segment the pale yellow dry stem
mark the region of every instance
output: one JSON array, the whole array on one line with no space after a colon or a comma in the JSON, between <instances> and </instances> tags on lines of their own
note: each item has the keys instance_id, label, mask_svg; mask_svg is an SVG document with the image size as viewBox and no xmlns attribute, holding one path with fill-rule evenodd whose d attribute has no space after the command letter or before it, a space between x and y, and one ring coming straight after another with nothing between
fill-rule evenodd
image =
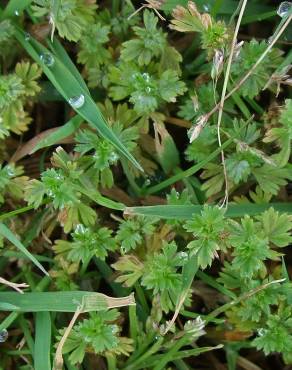
<instances>
[{"instance_id":1,"label":"pale yellow dry stem","mask_svg":"<svg viewBox=\"0 0 292 370\"><path fill-rule=\"evenodd\" d=\"M20 289L28 288L29 286L28 284L24 283L14 283L7 280L1 277L0 278L0 283L10 287L22 294L25 293Z\"/></svg>"},{"instance_id":2,"label":"pale yellow dry stem","mask_svg":"<svg viewBox=\"0 0 292 370\"><path fill-rule=\"evenodd\" d=\"M171 328L174 324L176 319L183 304L187 296L187 293L189 292L185 292L180 298L180 299L176 307L174 314L172 318L168 323L165 329L162 334L163 335L167 334L167 333Z\"/></svg>"},{"instance_id":3,"label":"pale yellow dry stem","mask_svg":"<svg viewBox=\"0 0 292 370\"><path fill-rule=\"evenodd\" d=\"M237 362L238 366L242 367L245 370L263 370L262 368L249 361L249 360L243 357L239 356L238 355Z\"/></svg>"},{"instance_id":4,"label":"pale yellow dry stem","mask_svg":"<svg viewBox=\"0 0 292 370\"><path fill-rule=\"evenodd\" d=\"M63 358L62 353L64 345L76 321L78 317L82 312L83 308L83 305L82 305L78 307L71 320L62 337L57 347L57 348L54 361L54 365L53 370L62 370L63 366Z\"/></svg>"},{"instance_id":5,"label":"pale yellow dry stem","mask_svg":"<svg viewBox=\"0 0 292 370\"><path fill-rule=\"evenodd\" d=\"M132 18L132 17L138 13L143 9L146 8L153 9L157 16L163 21L167 20L160 14L155 6L151 4L151 2L147 3L149 4L146 3L144 4L130 15L128 18L128 20Z\"/></svg>"},{"instance_id":6,"label":"pale yellow dry stem","mask_svg":"<svg viewBox=\"0 0 292 370\"><path fill-rule=\"evenodd\" d=\"M221 148L222 146L220 131L225 98L227 89L228 82L230 74L232 61L237 41L237 37L239 29L245 8L247 4L247 0L243 0L240 11L236 26L234 33L231 47L227 65L226 72L224 80L219 108L217 126L217 134L219 147ZM228 179L226 166L225 161L224 152L225 151L221 150L221 159L223 168L225 183L225 196L222 205L223 208L226 203L226 208L228 205Z\"/></svg>"}]
</instances>

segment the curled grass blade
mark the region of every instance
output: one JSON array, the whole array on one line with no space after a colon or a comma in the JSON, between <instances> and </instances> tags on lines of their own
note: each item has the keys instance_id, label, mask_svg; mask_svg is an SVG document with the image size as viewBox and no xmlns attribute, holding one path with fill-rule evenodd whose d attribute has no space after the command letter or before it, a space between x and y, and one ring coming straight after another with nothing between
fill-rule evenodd
<instances>
[{"instance_id":1,"label":"curled grass blade","mask_svg":"<svg viewBox=\"0 0 292 370\"><path fill-rule=\"evenodd\" d=\"M81 305L83 308L82 312L98 311L116 307L121 307L131 305L135 305L135 301L133 295L130 295L126 297L118 298L113 298L100 293L85 291L62 291L58 292L36 292L20 294L13 292L0 292L0 310L8 311L29 312L44 312L48 311L59 312L75 312Z\"/></svg>"}]
</instances>

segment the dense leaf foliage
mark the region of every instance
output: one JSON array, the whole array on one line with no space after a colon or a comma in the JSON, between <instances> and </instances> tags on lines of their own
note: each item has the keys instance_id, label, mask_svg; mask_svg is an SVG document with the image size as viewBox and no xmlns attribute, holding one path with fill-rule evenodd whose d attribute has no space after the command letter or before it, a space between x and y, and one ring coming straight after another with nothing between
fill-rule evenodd
<instances>
[{"instance_id":1,"label":"dense leaf foliage","mask_svg":"<svg viewBox=\"0 0 292 370\"><path fill-rule=\"evenodd\" d=\"M0 325L0 342L9 341L1 347L0 368L49 370L63 366L67 369L90 368L114 370L218 368L281 369L292 364L292 285L290 281L292 232L291 185L292 101L290 91L291 53L287 52L289 30L280 31L291 12L291 3L283 2L277 12L268 0L247 2L239 34L232 45L238 15L245 2L225 1L146 1L137 10L135 1L53 0L9 1L0 6L0 256L1 312ZM51 301L32 302L29 295L5 292L11 288L28 292L48 292ZM229 75L224 106L219 104L225 79ZM215 349L221 350L208 357L202 353ZM82 298L73 300L67 303L70 293ZM218 124L218 112L221 108L222 120ZM67 310L74 315L71 322Z\"/></svg>"}]
</instances>

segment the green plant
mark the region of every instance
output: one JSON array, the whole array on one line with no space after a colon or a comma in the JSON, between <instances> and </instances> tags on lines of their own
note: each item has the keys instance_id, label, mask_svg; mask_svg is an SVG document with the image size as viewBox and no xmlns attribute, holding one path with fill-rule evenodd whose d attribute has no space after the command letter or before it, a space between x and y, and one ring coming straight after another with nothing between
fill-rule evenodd
<instances>
[{"instance_id":1,"label":"green plant","mask_svg":"<svg viewBox=\"0 0 292 370\"><path fill-rule=\"evenodd\" d=\"M277 11L269 0L196 2L180 0L163 1L147 0L137 9L134 1L56 0L7 0L0 7L0 342L5 342L1 348L0 368L47 370L87 368L132 370L193 369L214 366L232 369L242 366L246 368L283 369L291 364L291 302L292 298L290 246L292 242L291 180L292 106L290 92L291 55L287 46L292 9L290 2L283 2ZM212 358L204 355L213 350Z\"/></svg>"}]
</instances>

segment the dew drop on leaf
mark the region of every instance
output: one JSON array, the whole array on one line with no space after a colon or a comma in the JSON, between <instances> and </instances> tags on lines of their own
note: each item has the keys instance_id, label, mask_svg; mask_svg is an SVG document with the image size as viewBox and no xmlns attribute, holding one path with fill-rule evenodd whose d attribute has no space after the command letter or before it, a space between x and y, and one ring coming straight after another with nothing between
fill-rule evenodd
<instances>
[{"instance_id":1,"label":"dew drop on leaf","mask_svg":"<svg viewBox=\"0 0 292 370\"><path fill-rule=\"evenodd\" d=\"M69 99L69 103L72 107L76 109L80 108L84 105L85 99L84 95L82 94L78 96L74 96L70 98Z\"/></svg>"},{"instance_id":2,"label":"dew drop on leaf","mask_svg":"<svg viewBox=\"0 0 292 370\"><path fill-rule=\"evenodd\" d=\"M258 336L263 336L266 332L266 330L262 328L261 328L257 330Z\"/></svg>"},{"instance_id":3,"label":"dew drop on leaf","mask_svg":"<svg viewBox=\"0 0 292 370\"><path fill-rule=\"evenodd\" d=\"M114 152L112 152L109 157L109 161L112 163L116 162L119 158L119 156Z\"/></svg>"},{"instance_id":4,"label":"dew drop on leaf","mask_svg":"<svg viewBox=\"0 0 292 370\"><path fill-rule=\"evenodd\" d=\"M14 13L15 16L19 16L19 14L20 14L18 10L15 10Z\"/></svg>"},{"instance_id":5,"label":"dew drop on leaf","mask_svg":"<svg viewBox=\"0 0 292 370\"><path fill-rule=\"evenodd\" d=\"M188 254L185 252L180 252L179 255L179 257L182 262L186 262L188 259Z\"/></svg>"},{"instance_id":6,"label":"dew drop on leaf","mask_svg":"<svg viewBox=\"0 0 292 370\"><path fill-rule=\"evenodd\" d=\"M205 4L203 5L203 9L205 12L209 12L210 10L210 5L209 4Z\"/></svg>"},{"instance_id":7,"label":"dew drop on leaf","mask_svg":"<svg viewBox=\"0 0 292 370\"><path fill-rule=\"evenodd\" d=\"M150 78L149 74L147 73L143 73L142 76L146 82L149 82Z\"/></svg>"},{"instance_id":8,"label":"dew drop on leaf","mask_svg":"<svg viewBox=\"0 0 292 370\"><path fill-rule=\"evenodd\" d=\"M287 1L285 1L280 4L278 9L277 12L278 15L283 18L283 17L287 16L291 8L292 3Z\"/></svg>"},{"instance_id":9,"label":"dew drop on leaf","mask_svg":"<svg viewBox=\"0 0 292 370\"><path fill-rule=\"evenodd\" d=\"M11 177L15 176L15 172L13 168L9 165L7 165L6 170L9 177Z\"/></svg>"},{"instance_id":10,"label":"dew drop on leaf","mask_svg":"<svg viewBox=\"0 0 292 370\"><path fill-rule=\"evenodd\" d=\"M148 178L147 178L144 183L144 186L149 186L151 183L150 179Z\"/></svg>"},{"instance_id":11,"label":"dew drop on leaf","mask_svg":"<svg viewBox=\"0 0 292 370\"><path fill-rule=\"evenodd\" d=\"M76 235L77 234L84 234L86 230L85 229L84 225L82 224L77 224L74 231Z\"/></svg>"},{"instance_id":12,"label":"dew drop on leaf","mask_svg":"<svg viewBox=\"0 0 292 370\"><path fill-rule=\"evenodd\" d=\"M43 53L40 56L41 61L46 65L46 66L51 67L54 65L55 61L55 60L52 54L47 52Z\"/></svg>"},{"instance_id":13,"label":"dew drop on leaf","mask_svg":"<svg viewBox=\"0 0 292 370\"><path fill-rule=\"evenodd\" d=\"M6 341L8 337L8 331L5 329L4 329L0 331L0 343L2 343Z\"/></svg>"},{"instance_id":14,"label":"dew drop on leaf","mask_svg":"<svg viewBox=\"0 0 292 370\"><path fill-rule=\"evenodd\" d=\"M31 37L30 34L26 32L24 35L24 37L25 41L29 41Z\"/></svg>"}]
</instances>

